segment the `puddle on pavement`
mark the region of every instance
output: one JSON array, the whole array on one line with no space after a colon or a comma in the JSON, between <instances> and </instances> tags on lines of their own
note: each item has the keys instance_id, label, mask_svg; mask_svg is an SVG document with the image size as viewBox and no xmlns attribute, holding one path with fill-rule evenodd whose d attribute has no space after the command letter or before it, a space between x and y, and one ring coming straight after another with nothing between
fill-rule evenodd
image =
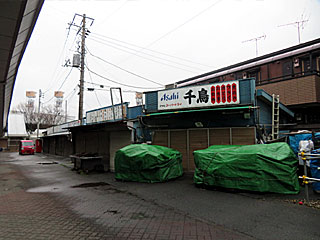
<instances>
[{"instance_id":1,"label":"puddle on pavement","mask_svg":"<svg viewBox=\"0 0 320 240\"><path fill-rule=\"evenodd\" d=\"M58 192L62 190L58 187L50 186L41 186L43 187L39 187L28 189L27 192L36 193L51 192Z\"/></svg>"},{"instance_id":2,"label":"puddle on pavement","mask_svg":"<svg viewBox=\"0 0 320 240\"><path fill-rule=\"evenodd\" d=\"M114 215L119 213L119 211L117 210L108 210L103 213L110 213Z\"/></svg>"},{"instance_id":3,"label":"puddle on pavement","mask_svg":"<svg viewBox=\"0 0 320 240\"><path fill-rule=\"evenodd\" d=\"M48 165L57 164L59 163L52 161L54 162L39 162L36 164L44 165Z\"/></svg>"},{"instance_id":4,"label":"puddle on pavement","mask_svg":"<svg viewBox=\"0 0 320 240\"><path fill-rule=\"evenodd\" d=\"M84 188L95 187L102 186L106 186L111 185L105 182L93 182L91 183L85 183L77 185L71 186L71 188Z\"/></svg>"},{"instance_id":5,"label":"puddle on pavement","mask_svg":"<svg viewBox=\"0 0 320 240\"><path fill-rule=\"evenodd\" d=\"M133 213L131 217L130 218L135 220L140 219L150 218L149 217L149 216L143 213L139 212L140 213Z\"/></svg>"}]
</instances>

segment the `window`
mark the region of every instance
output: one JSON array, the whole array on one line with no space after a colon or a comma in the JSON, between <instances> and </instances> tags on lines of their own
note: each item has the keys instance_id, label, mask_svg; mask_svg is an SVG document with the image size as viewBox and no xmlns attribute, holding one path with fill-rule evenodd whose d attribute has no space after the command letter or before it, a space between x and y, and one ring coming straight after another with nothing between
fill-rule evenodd
<instances>
[{"instance_id":1,"label":"window","mask_svg":"<svg viewBox=\"0 0 320 240\"><path fill-rule=\"evenodd\" d=\"M283 62L282 71L283 69L283 76L285 77L289 77L291 76L293 72L292 69L293 71L292 66L292 61L290 60Z\"/></svg>"},{"instance_id":2,"label":"window","mask_svg":"<svg viewBox=\"0 0 320 240\"><path fill-rule=\"evenodd\" d=\"M304 59L303 62L303 67L302 71L305 72L307 72L311 70L311 68L310 59Z\"/></svg>"},{"instance_id":3,"label":"window","mask_svg":"<svg viewBox=\"0 0 320 240\"><path fill-rule=\"evenodd\" d=\"M22 146L33 146L33 142L22 142Z\"/></svg>"}]
</instances>

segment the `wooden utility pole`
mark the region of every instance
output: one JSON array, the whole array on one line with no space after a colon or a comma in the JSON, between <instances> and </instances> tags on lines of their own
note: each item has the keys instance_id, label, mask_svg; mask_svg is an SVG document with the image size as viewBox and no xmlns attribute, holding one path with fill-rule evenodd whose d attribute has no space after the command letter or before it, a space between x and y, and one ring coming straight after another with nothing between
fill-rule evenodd
<instances>
[{"instance_id":1,"label":"wooden utility pole","mask_svg":"<svg viewBox=\"0 0 320 240\"><path fill-rule=\"evenodd\" d=\"M79 113L78 118L81 122L82 121L83 115L83 111L84 93L84 69L85 51L85 36L86 30L85 26L86 22L86 16L87 15L83 14L82 23L81 28L82 26L81 33L82 31L81 42L81 53L80 72L80 82L79 89L80 87L79 100Z\"/></svg>"},{"instance_id":2,"label":"wooden utility pole","mask_svg":"<svg viewBox=\"0 0 320 240\"><path fill-rule=\"evenodd\" d=\"M79 95L79 102L78 119L82 122L83 114L84 92L84 77L85 57L85 39L89 32L86 26L86 20L90 21L89 22L89 26L92 26L94 19L86 16L86 14L81 15L76 13L73 18L72 22L70 23L69 24L69 32L72 26L78 28L77 34L81 32L81 40L80 61L80 74ZM77 25L78 24L75 24L77 17L81 17L81 24ZM79 67L79 64L74 65L74 63L73 62L72 67Z\"/></svg>"},{"instance_id":3,"label":"wooden utility pole","mask_svg":"<svg viewBox=\"0 0 320 240\"><path fill-rule=\"evenodd\" d=\"M40 88L39 90L39 96L38 111L38 115L37 130L37 139L39 138L39 134L40 122L41 118L40 116L41 102L42 92Z\"/></svg>"},{"instance_id":4,"label":"wooden utility pole","mask_svg":"<svg viewBox=\"0 0 320 240\"><path fill-rule=\"evenodd\" d=\"M67 100L65 100L65 121L66 123L68 118L67 117L68 112L67 114L67 112L68 108L67 110Z\"/></svg>"}]
</instances>

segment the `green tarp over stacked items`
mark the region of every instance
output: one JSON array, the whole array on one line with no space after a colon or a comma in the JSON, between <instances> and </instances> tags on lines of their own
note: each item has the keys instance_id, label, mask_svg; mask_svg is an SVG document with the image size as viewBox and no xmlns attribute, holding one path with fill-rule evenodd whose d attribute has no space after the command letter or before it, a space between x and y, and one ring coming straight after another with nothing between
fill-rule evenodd
<instances>
[{"instance_id":1,"label":"green tarp over stacked items","mask_svg":"<svg viewBox=\"0 0 320 240\"><path fill-rule=\"evenodd\" d=\"M284 143L275 143L271 144L251 145L238 146L232 145L215 145L203 150L194 151L194 156L196 168L194 175L194 180L195 184L252 191L280 193L285 194L297 194L299 191L299 185L296 173L298 160L288 144Z\"/></svg>"},{"instance_id":2,"label":"green tarp over stacked items","mask_svg":"<svg viewBox=\"0 0 320 240\"><path fill-rule=\"evenodd\" d=\"M155 145L137 144L133 144L125 147L117 151L115 157L115 178L119 180L145 182L153 183L158 182L163 182L182 176L183 172L182 163L182 156L180 152L176 150L169 148Z\"/></svg>"}]
</instances>

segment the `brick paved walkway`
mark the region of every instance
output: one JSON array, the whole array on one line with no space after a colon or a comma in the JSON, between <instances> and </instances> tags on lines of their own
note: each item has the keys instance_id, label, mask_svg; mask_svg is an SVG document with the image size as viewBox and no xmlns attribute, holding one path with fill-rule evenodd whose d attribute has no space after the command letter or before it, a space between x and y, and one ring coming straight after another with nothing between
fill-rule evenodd
<instances>
[{"instance_id":1,"label":"brick paved walkway","mask_svg":"<svg viewBox=\"0 0 320 240\"><path fill-rule=\"evenodd\" d=\"M142 199L129 193L120 191L109 185L105 186L97 187L93 189L103 194L103 198L96 202L94 207L86 204L94 202L93 195L83 194L78 199L79 203L74 203L73 208L77 211L81 210L86 216L90 216L96 219L96 222L103 226L111 233L119 239L199 239L203 240L208 239L252 239L247 236L235 233L219 226L207 223L198 219L193 218L183 213L169 207L159 205L151 201Z\"/></svg>"},{"instance_id":2,"label":"brick paved walkway","mask_svg":"<svg viewBox=\"0 0 320 240\"><path fill-rule=\"evenodd\" d=\"M109 185L90 187L70 187L69 194L65 195L60 193L37 193L24 191L28 188L28 179L22 175L18 167L0 162L0 169L7 169L6 173L0 170L0 179L2 183L0 187L0 239L117 239L252 239L249 237L194 218L169 207L159 205L126 192L121 191ZM8 184L14 180L14 184Z\"/></svg>"}]
</instances>

